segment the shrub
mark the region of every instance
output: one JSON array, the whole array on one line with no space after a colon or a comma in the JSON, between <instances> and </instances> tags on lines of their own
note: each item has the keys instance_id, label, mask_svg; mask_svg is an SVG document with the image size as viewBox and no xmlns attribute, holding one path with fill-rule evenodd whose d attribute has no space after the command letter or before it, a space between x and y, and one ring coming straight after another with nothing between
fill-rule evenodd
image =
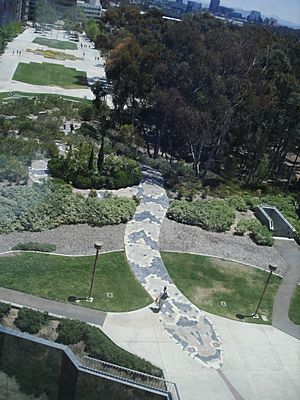
<instances>
[{"instance_id":1,"label":"shrub","mask_svg":"<svg viewBox=\"0 0 300 400\"><path fill-rule=\"evenodd\" d=\"M225 200L217 199L210 200L206 200L190 202L184 201L175 201L171 203L167 213L167 217L181 223L200 226L204 229L212 231L221 232L229 230L234 221L235 216L233 208L230 207Z\"/></svg>"},{"instance_id":2,"label":"shrub","mask_svg":"<svg viewBox=\"0 0 300 400\"><path fill-rule=\"evenodd\" d=\"M24 331L29 333L34 334L38 333L42 326L47 324L48 322L48 313L44 313L39 311L26 308L21 308L23 309L19 310L18 316L16 320L15 321L16 326L22 331L24 332Z\"/></svg>"},{"instance_id":3,"label":"shrub","mask_svg":"<svg viewBox=\"0 0 300 400\"><path fill-rule=\"evenodd\" d=\"M272 236L272 234L267 227L261 224L258 220L254 219L250 220L249 220L244 219L240 220L236 228L236 232L235 233L239 235L243 235L244 233L249 232L250 237L256 244L260 245L271 246L274 244L274 240Z\"/></svg>"},{"instance_id":4,"label":"shrub","mask_svg":"<svg viewBox=\"0 0 300 400\"><path fill-rule=\"evenodd\" d=\"M250 209L254 211L257 206L261 203L261 199L258 197L250 195L244 195L243 197L245 202L250 208Z\"/></svg>"},{"instance_id":5,"label":"shrub","mask_svg":"<svg viewBox=\"0 0 300 400\"><path fill-rule=\"evenodd\" d=\"M230 207L231 207L236 210L243 212L247 211L248 209L246 202L242 196L232 196L226 199Z\"/></svg>"},{"instance_id":6,"label":"shrub","mask_svg":"<svg viewBox=\"0 0 300 400\"><path fill-rule=\"evenodd\" d=\"M132 199L124 198L116 198L104 200L100 200L96 198L85 199L82 195L72 193L72 189L69 185L63 184L58 184L51 181L40 184L34 185L30 188L26 187L17 187L0 189L0 233L8 233L14 231L41 231L47 229L52 229L64 224L68 224L89 223L93 225L100 226L112 224L124 223L131 219L135 211L136 207L135 203Z\"/></svg>"},{"instance_id":7,"label":"shrub","mask_svg":"<svg viewBox=\"0 0 300 400\"><path fill-rule=\"evenodd\" d=\"M259 222L257 220L257 224L253 224L251 228L250 237L256 244L261 245L268 246L272 246L274 243L274 238L273 238L271 233L266 226L264 226Z\"/></svg>"},{"instance_id":8,"label":"shrub","mask_svg":"<svg viewBox=\"0 0 300 400\"><path fill-rule=\"evenodd\" d=\"M162 373L161 369L154 366L149 362L134 355L122 349L116 345L99 329L95 327L92 327L82 322L74 320L62 319L58 327L58 337L56 341L67 345L77 343L80 341L85 341L85 351L92 357L100 359L104 361L122 366L126 368L138 370L145 373L161 377Z\"/></svg>"},{"instance_id":9,"label":"shrub","mask_svg":"<svg viewBox=\"0 0 300 400\"><path fill-rule=\"evenodd\" d=\"M136 207L135 203L132 199L120 197L112 197L114 198L109 198L104 201L100 201L94 198L88 198L86 202L87 210L86 218L88 223L93 226L102 226L110 224L116 224L125 223L133 217Z\"/></svg>"},{"instance_id":10,"label":"shrub","mask_svg":"<svg viewBox=\"0 0 300 400\"><path fill-rule=\"evenodd\" d=\"M66 158L60 157L50 159L48 163L48 168L51 176L62 179L66 182L72 181L75 187L82 189L94 188L99 189L105 187L111 189L117 189L134 185L139 184L142 177L142 173L139 164L134 160L113 154L105 155L103 164L100 176L97 167L96 157L93 157L94 152L92 147L88 144L81 144L81 145L70 148Z\"/></svg>"},{"instance_id":11,"label":"shrub","mask_svg":"<svg viewBox=\"0 0 300 400\"><path fill-rule=\"evenodd\" d=\"M8 314L11 308L11 305L7 303L0 302L0 320L6 315Z\"/></svg>"},{"instance_id":12,"label":"shrub","mask_svg":"<svg viewBox=\"0 0 300 400\"><path fill-rule=\"evenodd\" d=\"M99 176L97 175L95 176L96 175L92 176L92 188L96 189L100 189L104 188L106 180L105 177Z\"/></svg>"},{"instance_id":13,"label":"shrub","mask_svg":"<svg viewBox=\"0 0 300 400\"><path fill-rule=\"evenodd\" d=\"M83 189L88 189L92 187L92 179L89 177L85 176L77 175L74 180L73 183L76 188Z\"/></svg>"},{"instance_id":14,"label":"shrub","mask_svg":"<svg viewBox=\"0 0 300 400\"><path fill-rule=\"evenodd\" d=\"M57 327L58 335L57 342L62 343L67 345L71 344L75 344L82 340L86 340L86 336L88 328L88 325L78 320L62 319L59 324L58 329Z\"/></svg>"},{"instance_id":15,"label":"shrub","mask_svg":"<svg viewBox=\"0 0 300 400\"><path fill-rule=\"evenodd\" d=\"M54 252L56 249L56 245L48 243L28 242L24 242L26 243L19 243L12 247L12 250L21 250L47 252Z\"/></svg>"}]
</instances>

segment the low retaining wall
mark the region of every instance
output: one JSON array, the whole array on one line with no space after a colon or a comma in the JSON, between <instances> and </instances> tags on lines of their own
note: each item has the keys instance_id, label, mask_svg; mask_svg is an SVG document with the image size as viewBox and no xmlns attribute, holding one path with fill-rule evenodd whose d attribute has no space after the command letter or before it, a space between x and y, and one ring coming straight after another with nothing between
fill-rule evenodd
<instances>
[{"instance_id":1,"label":"low retaining wall","mask_svg":"<svg viewBox=\"0 0 300 400\"><path fill-rule=\"evenodd\" d=\"M272 235L278 237L282 237L293 238L295 234L296 230L287 220L283 215L275 206L264 204L257 206L255 213L256 217L265 225L272 231Z\"/></svg>"}]
</instances>

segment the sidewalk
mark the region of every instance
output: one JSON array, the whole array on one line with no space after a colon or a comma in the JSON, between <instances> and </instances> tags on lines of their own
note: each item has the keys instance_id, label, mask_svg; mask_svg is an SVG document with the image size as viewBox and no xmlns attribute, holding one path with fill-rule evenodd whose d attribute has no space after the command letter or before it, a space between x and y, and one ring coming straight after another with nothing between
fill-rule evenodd
<instances>
[{"instance_id":1,"label":"sidewalk","mask_svg":"<svg viewBox=\"0 0 300 400\"><path fill-rule=\"evenodd\" d=\"M35 296L4 288L0 288L0 301L8 302L16 306L23 306L40 310L41 311L45 311L58 317L64 317L73 319L77 319L81 321L100 326L103 326L107 313L97 310L61 302L57 301L49 300Z\"/></svg>"},{"instance_id":2,"label":"sidewalk","mask_svg":"<svg viewBox=\"0 0 300 400\"><path fill-rule=\"evenodd\" d=\"M280 240L276 239L275 246L280 253L282 257L286 260L289 265L289 267L283 278L283 280L279 288L274 301L272 323L273 326L290 335L300 340L300 325L296 325L290 320L288 315L290 302L298 283L300 283L300 247L295 242Z\"/></svg>"}]
</instances>

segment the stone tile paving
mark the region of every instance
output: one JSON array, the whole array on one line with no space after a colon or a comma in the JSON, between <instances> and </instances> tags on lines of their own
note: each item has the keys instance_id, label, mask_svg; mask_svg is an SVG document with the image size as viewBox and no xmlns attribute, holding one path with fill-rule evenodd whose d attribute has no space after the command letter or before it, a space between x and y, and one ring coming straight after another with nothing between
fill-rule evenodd
<instances>
[{"instance_id":1,"label":"stone tile paving","mask_svg":"<svg viewBox=\"0 0 300 400\"><path fill-rule=\"evenodd\" d=\"M164 286L168 287L169 298L164 303L160 312L160 318L165 330L191 357L205 365L215 369L220 368L223 363L223 351L220 339L213 323L179 291L172 281L165 268L161 258L158 243L160 228L168 207L168 199L163 186L163 179L159 173L147 167L143 167L144 179L137 189L137 195L141 201L133 218L126 226L124 239L126 255L132 270L137 278L152 297L156 298Z\"/></svg>"}]
</instances>

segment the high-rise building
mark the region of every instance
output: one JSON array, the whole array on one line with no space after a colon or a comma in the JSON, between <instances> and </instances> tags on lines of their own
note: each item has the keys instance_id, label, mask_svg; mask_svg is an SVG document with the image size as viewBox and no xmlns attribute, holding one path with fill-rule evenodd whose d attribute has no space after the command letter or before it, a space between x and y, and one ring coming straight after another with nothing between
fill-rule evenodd
<instances>
[{"instance_id":1,"label":"high-rise building","mask_svg":"<svg viewBox=\"0 0 300 400\"><path fill-rule=\"evenodd\" d=\"M262 22L261 13L258 11L252 10L249 15L248 14L247 20L251 22Z\"/></svg>"},{"instance_id":2,"label":"high-rise building","mask_svg":"<svg viewBox=\"0 0 300 400\"><path fill-rule=\"evenodd\" d=\"M77 6L77 0L47 0L50 5L57 10L59 14L63 14L64 10L68 8ZM29 19L34 19L35 11L37 0L29 0Z\"/></svg>"},{"instance_id":3,"label":"high-rise building","mask_svg":"<svg viewBox=\"0 0 300 400\"><path fill-rule=\"evenodd\" d=\"M220 0L211 0L210 3L209 7L209 11L214 12L216 12L217 11L220 4Z\"/></svg>"},{"instance_id":4,"label":"high-rise building","mask_svg":"<svg viewBox=\"0 0 300 400\"><path fill-rule=\"evenodd\" d=\"M186 13L195 13L200 12L202 8L202 4L195 1L189 0L188 0L186 9Z\"/></svg>"},{"instance_id":5,"label":"high-rise building","mask_svg":"<svg viewBox=\"0 0 300 400\"><path fill-rule=\"evenodd\" d=\"M101 5L100 0L89 0L88 2L82 1L77 1L77 5L78 7L82 7L83 10L86 18L91 18L97 20L100 18L102 10L102 6Z\"/></svg>"},{"instance_id":6,"label":"high-rise building","mask_svg":"<svg viewBox=\"0 0 300 400\"><path fill-rule=\"evenodd\" d=\"M0 25L4 25L14 21L21 21L23 18L23 3L27 3L26 2L25 0L0 0Z\"/></svg>"}]
</instances>

